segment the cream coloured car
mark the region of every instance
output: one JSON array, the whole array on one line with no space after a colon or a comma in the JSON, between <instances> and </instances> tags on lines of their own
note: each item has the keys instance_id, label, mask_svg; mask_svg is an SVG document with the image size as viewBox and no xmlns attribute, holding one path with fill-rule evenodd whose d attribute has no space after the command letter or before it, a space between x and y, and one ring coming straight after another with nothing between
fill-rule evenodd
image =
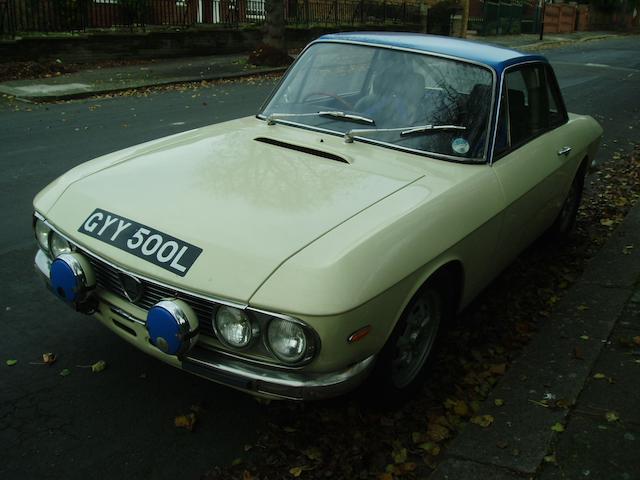
<instances>
[{"instance_id":1,"label":"cream coloured car","mask_svg":"<svg viewBox=\"0 0 640 480\"><path fill-rule=\"evenodd\" d=\"M567 113L552 69L544 57L453 39L414 34L349 33L323 36L305 49L256 116L197 129L125 149L80 165L48 185L34 200L34 226L39 248L34 261L53 293L75 309L91 315L139 349L174 366L238 389L275 398L310 399L342 394L370 376L386 394L401 395L419 386L440 324L468 304L519 252L546 230L559 237L570 230L580 200L584 176L595 154L603 130L591 117Z\"/></svg>"}]
</instances>

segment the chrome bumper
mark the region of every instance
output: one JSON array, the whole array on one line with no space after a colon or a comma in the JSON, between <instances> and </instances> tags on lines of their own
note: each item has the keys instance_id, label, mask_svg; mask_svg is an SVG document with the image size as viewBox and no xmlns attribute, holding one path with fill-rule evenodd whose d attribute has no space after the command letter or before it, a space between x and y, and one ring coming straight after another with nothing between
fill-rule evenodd
<instances>
[{"instance_id":1,"label":"chrome bumper","mask_svg":"<svg viewBox=\"0 0 640 480\"><path fill-rule=\"evenodd\" d=\"M257 395L271 398L297 400L313 400L339 396L357 387L367 376L374 364L375 356L373 355L338 372L316 373L275 369L239 360L218 352L197 345L176 363L176 357L167 355L154 348L153 355L172 365L215 382L237 389ZM144 321L133 317L125 312L118 312L119 308L110 308L112 313L120 316L119 320L126 320L133 331L140 331L138 335L127 334L116 327L111 327L112 323L103 321L106 325L128 341L149 354L149 343L143 340L145 330ZM44 252L38 250L35 257L35 267L49 288L49 272L51 261ZM145 345L140 344L144 341Z\"/></svg>"}]
</instances>

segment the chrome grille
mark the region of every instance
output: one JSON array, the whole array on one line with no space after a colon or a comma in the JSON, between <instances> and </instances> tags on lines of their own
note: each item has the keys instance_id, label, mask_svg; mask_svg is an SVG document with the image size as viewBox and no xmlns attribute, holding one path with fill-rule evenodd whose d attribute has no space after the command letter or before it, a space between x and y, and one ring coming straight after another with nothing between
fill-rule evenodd
<instances>
[{"instance_id":1,"label":"chrome grille","mask_svg":"<svg viewBox=\"0 0 640 480\"><path fill-rule=\"evenodd\" d=\"M215 337L211 322L213 311L217 308L217 304L191 295L176 291L166 287L152 283L139 278L144 288L144 293L140 299L134 303L136 305L146 310L148 310L159 301L165 298L178 298L188 303L194 311L198 317L201 333L210 336ZM89 256L90 261L94 269L97 285L102 288L128 301L127 297L121 284L119 276L120 271L116 268L94 257Z\"/></svg>"}]
</instances>

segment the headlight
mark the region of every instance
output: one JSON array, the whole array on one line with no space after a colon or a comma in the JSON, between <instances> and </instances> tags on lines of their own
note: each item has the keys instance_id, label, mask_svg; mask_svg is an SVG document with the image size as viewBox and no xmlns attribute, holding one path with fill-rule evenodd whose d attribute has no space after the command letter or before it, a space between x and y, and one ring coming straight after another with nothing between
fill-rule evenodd
<instances>
[{"instance_id":1,"label":"headlight","mask_svg":"<svg viewBox=\"0 0 640 480\"><path fill-rule=\"evenodd\" d=\"M34 228L37 241L41 249L49 254L49 237L51 230L42 220L36 219Z\"/></svg>"},{"instance_id":2,"label":"headlight","mask_svg":"<svg viewBox=\"0 0 640 480\"><path fill-rule=\"evenodd\" d=\"M272 352L277 358L286 363L297 363L303 360L307 354L309 343L307 336L303 327L296 323L284 319L274 318L270 323L268 327L267 337L269 346Z\"/></svg>"},{"instance_id":3,"label":"headlight","mask_svg":"<svg viewBox=\"0 0 640 480\"><path fill-rule=\"evenodd\" d=\"M49 240L49 249L53 258L55 258L64 253L71 253L71 247L69 243L65 239L55 232L51 232Z\"/></svg>"},{"instance_id":4,"label":"headlight","mask_svg":"<svg viewBox=\"0 0 640 480\"><path fill-rule=\"evenodd\" d=\"M229 346L235 348L243 348L249 345L256 336L260 334L257 325L253 324L247 313L239 309L226 306L221 306L216 313L214 323L214 328L220 340Z\"/></svg>"}]
</instances>

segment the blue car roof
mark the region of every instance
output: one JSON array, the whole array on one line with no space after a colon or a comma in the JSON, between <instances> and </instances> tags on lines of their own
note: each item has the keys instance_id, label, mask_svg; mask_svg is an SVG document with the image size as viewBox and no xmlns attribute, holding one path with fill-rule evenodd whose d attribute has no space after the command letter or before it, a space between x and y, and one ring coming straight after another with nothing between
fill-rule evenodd
<instances>
[{"instance_id":1,"label":"blue car roof","mask_svg":"<svg viewBox=\"0 0 640 480\"><path fill-rule=\"evenodd\" d=\"M530 61L547 61L542 55L528 54L509 49L457 38L415 33L369 32L348 32L323 35L316 41L336 41L364 43L376 46L393 47L433 53L469 60L486 65L492 68L500 75L505 68L514 64Z\"/></svg>"}]
</instances>

